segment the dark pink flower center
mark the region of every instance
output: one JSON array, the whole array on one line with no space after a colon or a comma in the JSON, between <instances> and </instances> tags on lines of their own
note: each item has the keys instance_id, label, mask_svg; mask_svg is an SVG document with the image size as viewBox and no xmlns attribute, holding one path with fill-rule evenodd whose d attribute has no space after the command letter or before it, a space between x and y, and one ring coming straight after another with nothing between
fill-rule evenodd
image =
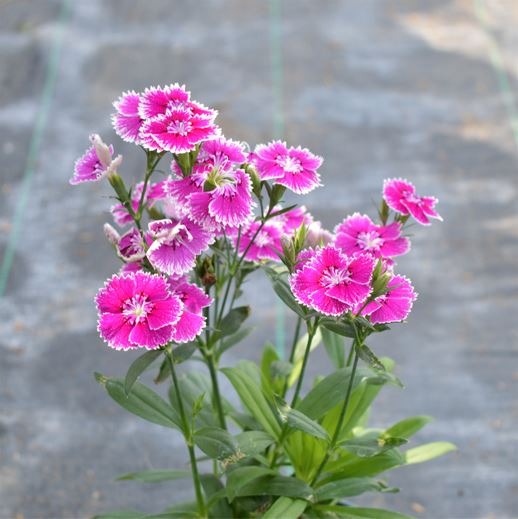
<instances>
[{"instance_id":1,"label":"dark pink flower center","mask_svg":"<svg viewBox=\"0 0 518 519\"><path fill-rule=\"evenodd\" d=\"M381 247L385 241L379 236L379 232L373 230L371 231L360 232L357 236L357 243L359 247L363 250L371 250L378 251Z\"/></svg>"},{"instance_id":2,"label":"dark pink flower center","mask_svg":"<svg viewBox=\"0 0 518 519\"><path fill-rule=\"evenodd\" d=\"M154 306L152 302L148 301L147 296L143 294L137 294L124 302L122 312L129 324L134 325L145 321L149 313L153 310Z\"/></svg>"}]
</instances>

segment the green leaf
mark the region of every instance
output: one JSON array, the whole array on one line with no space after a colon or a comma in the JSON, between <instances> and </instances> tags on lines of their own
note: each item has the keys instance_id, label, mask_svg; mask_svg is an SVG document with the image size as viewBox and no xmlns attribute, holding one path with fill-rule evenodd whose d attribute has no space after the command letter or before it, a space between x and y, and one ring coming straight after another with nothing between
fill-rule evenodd
<instances>
[{"instance_id":1,"label":"green leaf","mask_svg":"<svg viewBox=\"0 0 518 519\"><path fill-rule=\"evenodd\" d=\"M194 436L194 440L197 446L206 454L211 458L221 460L235 455L238 447L237 442L226 430L215 427L207 427L195 432Z\"/></svg>"},{"instance_id":2,"label":"green leaf","mask_svg":"<svg viewBox=\"0 0 518 519\"><path fill-rule=\"evenodd\" d=\"M185 343L175 347L173 350L173 359L175 364L179 364L189 359L193 355L197 348L197 343L193 341L191 342Z\"/></svg>"},{"instance_id":3,"label":"green leaf","mask_svg":"<svg viewBox=\"0 0 518 519\"><path fill-rule=\"evenodd\" d=\"M126 375L124 385L124 389L127 396L129 394L133 385L141 374L160 356L163 354L162 350L151 350L146 352L142 355L137 358L130 366Z\"/></svg>"},{"instance_id":4,"label":"green leaf","mask_svg":"<svg viewBox=\"0 0 518 519\"><path fill-rule=\"evenodd\" d=\"M216 519L230 517L232 517L232 510L226 498L224 487L220 480L212 474L202 474L200 477L201 482L206 497L209 504L209 517Z\"/></svg>"},{"instance_id":5,"label":"green leaf","mask_svg":"<svg viewBox=\"0 0 518 519\"><path fill-rule=\"evenodd\" d=\"M239 467L234 469L228 473L226 485L227 498L231 503L239 494L239 490L244 486L255 479L267 475L275 475L275 471L266 467L256 466L247 466L243 467Z\"/></svg>"},{"instance_id":6,"label":"green leaf","mask_svg":"<svg viewBox=\"0 0 518 519\"><path fill-rule=\"evenodd\" d=\"M352 477L338 480L327 483L323 485L316 490L316 496L318 501L324 501L356 496L364 493L373 491L382 492L398 492L398 489L389 487L381 481L370 478L356 478Z\"/></svg>"},{"instance_id":7,"label":"green leaf","mask_svg":"<svg viewBox=\"0 0 518 519\"><path fill-rule=\"evenodd\" d=\"M405 438L409 438L421 429L427 424L431 422L432 418L428 416L417 416L409 418L400 421L389 428L385 432L386 435Z\"/></svg>"},{"instance_id":8,"label":"green leaf","mask_svg":"<svg viewBox=\"0 0 518 519\"><path fill-rule=\"evenodd\" d=\"M127 510L117 511L109 512L105 514L96 515L91 519L142 519L146 516L140 512L133 511Z\"/></svg>"},{"instance_id":9,"label":"green leaf","mask_svg":"<svg viewBox=\"0 0 518 519\"><path fill-rule=\"evenodd\" d=\"M278 278L272 278L272 286L275 292L280 299L293 311L298 315L304 319L306 318L307 314L305 310L295 299L288 284Z\"/></svg>"},{"instance_id":10,"label":"green leaf","mask_svg":"<svg viewBox=\"0 0 518 519\"><path fill-rule=\"evenodd\" d=\"M240 451L247 456L252 456L264 452L274 441L270 434L263 431L244 431L235 437Z\"/></svg>"},{"instance_id":11,"label":"green leaf","mask_svg":"<svg viewBox=\"0 0 518 519\"><path fill-rule=\"evenodd\" d=\"M447 442L432 442L407 450L404 454L405 463L410 464L421 463L435 458L457 449L454 444Z\"/></svg>"},{"instance_id":12,"label":"green leaf","mask_svg":"<svg viewBox=\"0 0 518 519\"><path fill-rule=\"evenodd\" d=\"M271 434L273 438L278 438L280 434L280 426L275 415L257 381L260 377L260 373L253 371L258 369L253 363L249 363L242 361L233 368L224 368L221 370L227 377L234 387L244 405L267 432Z\"/></svg>"},{"instance_id":13,"label":"green leaf","mask_svg":"<svg viewBox=\"0 0 518 519\"><path fill-rule=\"evenodd\" d=\"M378 357L377 357L367 345L363 344L362 345L356 346L356 350L360 358L361 359L374 369L378 371L386 371L385 367Z\"/></svg>"},{"instance_id":14,"label":"green leaf","mask_svg":"<svg viewBox=\"0 0 518 519\"><path fill-rule=\"evenodd\" d=\"M158 373L154 379L154 383L157 384L161 383L168 379L170 376L170 369L169 364L167 359L164 359L161 364Z\"/></svg>"},{"instance_id":15,"label":"green leaf","mask_svg":"<svg viewBox=\"0 0 518 519\"><path fill-rule=\"evenodd\" d=\"M355 334L354 327L349 323L328 318L320 320L320 326L325 328L330 331L341 336L351 338L355 338Z\"/></svg>"},{"instance_id":16,"label":"green leaf","mask_svg":"<svg viewBox=\"0 0 518 519\"><path fill-rule=\"evenodd\" d=\"M239 329L242 323L249 317L250 313L250 306L240 306L232 309L222 320L219 326L219 337L228 336L236 333Z\"/></svg>"},{"instance_id":17,"label":"green leaf","mask_svg":"<svg viewBox=\"0 0 518 519\"><path fill-rule=\"evenodd\" d=\"M397 449L392 449L368 458L361 458L347 452L339 459L327 464L326 471L331 472L332 476L328 478L333 480L348 477L361 477L374 476L391 469L405 464L405 460L404 455Z\"/></svg>"},{"instance_id":18,"label":"green leaf","mask_svg":"<svg viewBox=\"0 0 518 519\"><path fill-rule=\"evenodd\" d=\"M268 510L262 515L262 519L295 519L299 518L307 507L307 502L303 500L296 500L283 496L278 498Z\"/></svg>"},{"instance_id":19,"label":"green leaf","mask_svg":"<svg viewBox=\"0 0 518 519\"><path fill-rule=\"evenodd\" d=\"M296 381L300 375L302 369L303 359L308 340L308 333L306 333L297 341L294 352L294 361L292 370L288 380L288 386L291 387ZM310 352L317 348L321 342L322 339L320 329L318 329L315 334L310 348Z\"/></svg>"},{"instance_id":20,"label":"green leaf","mask_svg":"<svg viewBox=\"0 0 518 519\"><path fill-rule=\"evenodd\" d=\"M329 358L336 369L340 369L345 367L345 348L344 339L339 335L331 331L325 327L320 327L323 343Z\"/></svg>"},{"instance_id":21,"label":"green leaf","mask_svg":"<svg viewBox=\"0 0 518 519\"><path fill-rule=\"evenodd\" d=\"M330 440L328 433L321 425L296 409L292 409L284 400L277 396L275 399L279 415L282 422L287 423L290 428L304 432L314 437L322 439L326 441Z\"/></svg>"},{"instance_id":22,"label":"green leaf","mask_svg":"<svg viewBox=\"0 0 518 519\"><path fill-rule=\"evenodd\" d=\"M220 355L227 350L240 342L250 334L256 327L241 327L238 331L233 334L229 335L223 339L220 346L218 350L218 355Z\"/></svg>"},{"instance_id":23,"label":"green leaf","mask_svg":"<svg viewBox=\"0 0 518 519\"><path fill-rule=\"evenodd\" d=\"M309 500L313 498L314 492L312 488L303 481L293 477L274 475L276 476L265 475L254 479L239 487L236 493L236 497L253 496L282 496Z\"/></svg>"},{"instance_id":24,"label":"green leaf","mask_svg":"<svg viewBox=\"0 0 518 519\"><path fill-rule=\"evenodd\" d=\"M339 519L359 519L363 518L372 519L413 519L412 517L388 510L375 508L362 508L350 507L335 505L316 505L314 508L319 511L328 512L333 515L330 516Z\"/></svg>"},{"instance_id":25,"label":"green leaf","mask_svg":"<svg viewBox=\"0 0 518 519\"><path fill-rule=\"evenodd\" d=\"M370 457L393 448L406 444L409 441L404 438L391 436L384 434L380 434L377 432L368 432L366 434L341 442L341 446L359 457Z\"/></svg>"},{"instance_id":26,"label":"green leaf","mask_svg":"<svg viewBox=\"0 0 518 519\"><path fill-rule=\"evenodd\" d=\"M149 470L125 474L117 478L118 481L136 480L141 482L152 483L167 481L185 478L189 478L191 475L190 471L182 470L164 470L156 469L154 470Z\"/></svg>"},{"instance_id":27,"label":"green leaf","mask_svg":"<svg viewBox=\"0 0 518 519\"><path fill-rule=\"evenodd\" d=\"M182 429L180 418L174 409L163 400L160 396L150 389L139 382L135 382L129 395L126 395L124 388L124 382L120 379L108 379L105 380L104 385L108 393L115 402L128 411L144 419L156 424L168 427Z\"/></svg>"}]
</instances>

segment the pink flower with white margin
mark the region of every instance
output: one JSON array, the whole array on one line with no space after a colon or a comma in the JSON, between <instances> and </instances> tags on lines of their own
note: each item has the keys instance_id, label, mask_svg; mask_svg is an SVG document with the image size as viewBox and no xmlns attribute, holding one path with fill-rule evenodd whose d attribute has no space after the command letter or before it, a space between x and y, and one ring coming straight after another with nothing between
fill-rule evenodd
<instances>
[{"instance_id":1,"label":"pink flower with white margin","mask_svg":"<svg viewBox=\"0 0 518 519\"><path fill-rule=\"evenodd\" d=\"M197 144L214 137L218 134L219 129L214 123L215 115L211 116L203 115L195 115L188 108L182 107L178 107L167 112L166 114L157 116L144 122L140 134L142 146L150 150L163 151L169 151L176 154L185 153L194 150Z\"/></svg>"},{"instance_id":2,"label":"pink flower with white margin","mask_svg":"<svg viewBox=\"0 0 518 519\"><path fill-rule=\"evenodd\" d=\"M112 124L115 131L120 138L125 141L131 143L140 144L139 134L144 120L140 117L139 112L140 95L134 91L129 91L123 93L118 100L113 103L116 113L112 114Z\"/></svg>"},{"instance_id":3,"label":"pink flower with white margin","mask_svg":"<svg viewBox=\"0 0 518 519\"><path fill-rule=\"evenodd\" d=\"M213 234L194 222L184 218L180 220L166 219L153 221L148 224L149 237L153 240L148 249L147 256L152 266L161 272L171 275L180 275L189 271L194 267L197 256L206 249L213 240Z\"/></svg>"},{"instance_id":4,"label":"pink flower with white margin","mask_svg":"<svg viewBox=\"0 0 518 519\"><path fill-rule=\"evenodd\" d=\"M103 227L104 234L111 245L117 246L120 239L120 235L116 229L110 224L109 223L105 223Z\"/></svg>"},{"instance_id":5,"label":"pink flower with white margin","mask_svg":"<svg viewBox=\"0 0 518 519\"><path fill-rule=\"evenodd\" d=\"M243 229L239 240L238 254L242 255L246 252L245 259L249 261L259 262L263 260L281 261L279 255L282 254L282 245L281 240L283 236L282 226L274 222L266 222L259 231L261 223L257 221L253 221L246 229ZM237 235L232 238L235 246L237 246L238 237Z\"/></svg>"},{"instance_id":6,"label":"pink flower with white margin","mask_svg":"<svg viewBox=\"0 0 518 519\"><path fill-rule=\"evenodd\" d=\"M366 299L373 289L370 284L376 261L369 255L347 256L333 246L329 245L316 251L313 257L306 262L303 267L295 272L290 279L290 285L296 298L300 303L312 308L325 315L339 316L353 309L357 303Z\"/></svg>"},{"instance_id":7,"label":"pink flower with white margin","mask_svg":"<svg viewBox=\"0 0 518 519\"><path fill-rule=\"evenodd\" d=\"M420 223L424 225L430 225L430 218L434 218L442 221L442 217L437 212L434 208L438 202L437 198L429 196L418 196L415 188L411 183L406 180L397 178L399 179L386 179L384 182L383 193L383 197L388 206L395 211L403 215L411 215Z\"/></svg>"},{"instance_id":8,"label":"pink flower with white margin","mask_svg":"<svg viewBox=\"0 0 518 519\"><path fill-rule=\"evenodd\" d=\"M335 228L335 245L349 255L360 253L368 253L377 258L383 257L388 258L405 254L410 250L410 241L408 238L401 236L402 225L398 221L385 226L381 226L375 225L369 217L355 212L353 215L348 217Z\"/></svg>"},{"instance_id":9,"label":"pink flower with white margin","mask_svg":"<svg viewBox=\"0 0 518 519\"><path fill-rule=\"evenodd\" d=\"M129 263L138 261L144 258L146 254L144 241L140 232L136 227L133 227L120 238L117 245L118 254L124 261Z\"/></svg>"},{"instance_id":10,"label":"pink flower with white margin","mask_svg":"<svg viewBox=\"0 0 518 519\"><path fill-rule=\"evenodd\" d=\"M214 229L219 229L223 227L239 227L252 219L254 203L252 197L252 189L250 177L242 170L214 170L207 174L207 182L215 186L211 191L202 191L194 192L188 195L189 218L201 225Z\"/></svg>"},{"instance_id":11,"label":"pink flower with white margin","mask_svg":"<svg viewBox=\"0 0 518 519\"><path fill-rule=\"evenodd\" d=\"M173 327L180 318L183 306L179 297L171 293L164 277L143 272L136 272L112 276L99 291L96 298L96 303L99 315L98 330L101 336L112 349L125 350L143 347L147 349L156 349L170 342L174 331Z\"/></svg>"},{"instance_id":12,"label":"pink flower with white margin","mask_svg":"<svg viewBox=\"0 0 518 519\"><path fill-rule=\"evenodd\" d=\"M118 155L116 158L112 158L113 154L113 146L108 146L103 142L98 134L91 134L90 139L92 146L75 162L74 172L73 176L70 180L70 184L75 185L89 181L96 181L111 173L115 173L122 161L122 156Z\"/></svg>"},{"instance_id":13,"label":"pink flower with white margin","mask_svg":"<svg viewBox=\"0 0 518 519\"><path fill-rule=\"evenodd\" d=\"M389 282L387 286L388 292L378 297L373 301L369 302L361 312L365 316L369 316L370 321L374 324L397 322L405 320L409 314L415 301L417 296L410 281L406 277L399 275L395 275Z\"/></svg>"},{"instance_id":14,"label":"pink flower with white margin","mask_svg":"<svg viewBox=\"0 0 518 519\"><path fill-rule=\"evenodd\" d=\"M261 180L268 180L273 179L274 183L282 185L298 194L306 194L320 185L320 177L317 171L323 162L322 158L311 153L308 149L299 147L292 147L288 148L285 142L275 141L267 145L261 144L256 147L252 156L252 161L258 171Z\"/></svg>"},{"instance_id":15,"label":"pink flower with white margin","mask_svg":"<svg viewBox=\"0 0 518 519\"><path fill-rule=\"evenodd\" d=\"M321 221L312 221L307 227L305 245L308 247L321 247L332 243L334 238L331 232L322 227Z\"/></svg>"},{"instance_id":16,"label":"pink flower with white margin","mask_svg":"<svg viewBox=\"0 0 518 519\"><path fill-rule=\"evenodd\" d=\"M205 317L202 315L203 309L211 304L213 300L204 291L194 284L188 283L185 276L177 280L170 279L169 284L173 293L178 296L183 303L183 309L179 320L175 325L172 340L178 343L188 342L194 340L201 332L205 327Z\"/></svg>"},{"instance_id":17,"label":"pink flower with white margin","mask_svg":"<svg viewBox=\"0 0 518 519\"><path fill-rule=\"evenodd\" d=\"M221 136L221 137L203 142L197 157L196 164L202 167L213 169L229 169L234 166L238 166L246 162L246 157L243 144Z\"/></svg>"}]
</instances>

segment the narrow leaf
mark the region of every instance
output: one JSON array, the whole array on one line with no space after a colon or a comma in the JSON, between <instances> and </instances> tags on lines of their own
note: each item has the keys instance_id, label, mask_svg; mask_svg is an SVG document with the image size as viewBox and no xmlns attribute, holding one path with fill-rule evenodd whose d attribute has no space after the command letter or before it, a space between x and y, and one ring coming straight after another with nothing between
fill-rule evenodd
<instances>
[{"instance_id":1,"label":"narrow leaf","mask_svg":"<svg viewBox=\"0 0 518 519\"><path fill-rule=\"evenodd\" d=\"M414 417L408 418L400 421L389 428L385 431L385 434L398 437L407 438L407 439L413 435L421 429L427 424L431 422L432 418L428 416L416 416Z\"/></svg>"},{"instance_id":2,"label":"narrow leaf","mask_svg":"<svg viewBox=\"0 0 518 519\"><path fill-rule=\"evenodd\" d=\"M215 427L207 427L195 432L194 436L194 440L197 446L206 454L213 459L221 460L235 455L238 446L236 439L223 429Z\"/></svg>"},{"instance_id":3,"label":"narrow leaf","mask_svg":"<svg viewBox=\"0 0 518 519\"><path fill-rule=\"evenodd\" d=\"M96 515L91 519L142 519L146 516L140 512L126 510L117 511L109 512L105 514Z\"/></svg>"},{"instance_id":4,"label":"narrow leaf","mask_svg":"<svg viewBox=\"0 0 518 519\"><path fill-rule=\"evenodd\" d=\"M227 496L231 503L238 495L240 489L248 483L260 477L267 475L274 475L275 471L266 467L256 466L248 466L244 467L238 467L228 473L226 486Z\"/></svg>"},{"instance_id":5,"label":"narrow leaf","mask_svg":"<svg viewBox=\"0 0 518 519\"><path fill-rule=\"evenodd\" d=\"M327 512L337 519L360 519L364 518L369 519L413 519L412 517L388 510L375 508L362 508L334 505L318 505L314 507L318 511Z\"/></svg>"},{"instance_id":6,"label":"narrow leaf","mask_svg":"<svg viewBox=\"0 0 518 519\"><path fill-rule=\"evenodd\" d=\"M398 489L389 487L381 481L370 478L346 478L340 480L329 482L318 488L316 492L318 501L326 501L332 499L343 499L341 498L356 496L364 493L373 491L382 492L388 492L392 493L398 491Z\"/></svg>"},{"instance_id":7,"label":"narrow leaf","mask_svg":"<svg viewBox=\"0 0 518 519\"><path fill-rule=\"evenodd\" d=\"M413 464L428 461L452 451L456 450L456 446L448 442L432 442L407 450L404 454L406 464Z\"/></svg>"},{"instance_id":8,"label":"narrow leaf","mask_svg":"<svg viewBox=\"0 0 518 519\"><path fill-rule=\"evenodd\" d=\"M131 365L126 375L124 384L124 388L126 395L130 392L133 385L138 378L158 357L162 355L162 350L151 350L146 352L142 355L137 358Z\"/></svg>"},{"instance_id":9,"label":"narrow leaf","mask_svg":"<svg viewBox=\"0 0 518 519\"><path fill-rule=\"evenodd\" d=\"M328 433L319 423L313 420L301 412L295 409L292 409L284 400L277 396L275 399L280 418L285 423L292 429L304 432L314 437L322 439L326 441L330 440Z\"/></svg>"},{"instance_id":10,"label":"narrow leaf","mask_svg":"<svg viewBox=\"0 0 518 519\"><path fill-rule=\"evenodd\" d=\"M117 478L118 481L134 480L149 483L153 483L173 480L185 478L189 478L191 474L189 471L183 470L165 470L155 469L153 470L149 470L125 474Z\"/></svg>"},{"instance_id":11,"label":"narrow leaf","mask_svg":"<svg viewBox=\"0 0 518 519\"><path fill-rule=\"evenodd\" d=\"M345 367L345 348L344 339L339 335L324 327L320 327L323 343L329 358L336 369L340 369Z\"/></svg>"},{"instance_id":12,"label":"narrow leaf","mask_svg":"<svg viewBox=\"0 0 518 519\"><path fill-rule=\"evenodd\" d=\"M254 329L254 327L241 327L238 331L224 338L222 341L218 351L219 355L220 355L227 350L240 342L250 334Z\"/></svg>"},{"instance_id":13,"label":"narrow leaf","mask_svg":"<svg viewBox=\"0 0 518 519\"><path fill-rule=\"evenodd\" d=\"M250 306L242 306L234 308L223 318L219 327L219 331L222 336L228 336L233 334L237 332L244 321L249 317L250 313Z\"/></svg>"},{"instance_id":14,"label":"narrow leaf","mask_svg":"<svg viewBox=\"0 0 518 519\"><path fill-rule=\"evenodd\" d=\"M273 504L262 516L263 519L295 519L299 518L307 507L307 502L303 500L296 500L283 496L277 499Z\"/></svg>"},{"instance_id":15,"label":"narrow leaf","mask_svg":"<svg viewBox=\"0 0 518 519\"><path fill-rule=\"evenodd\" d=\"M355 338L355 332L353 327L351 324L341 321L337 321L333 319L326 319L328 318L320 320L320 326L325 328L336 334L346 337L351 338Z\"/></svg>"},{"instance_id":16,"label":"narrow leaf","mask_svg":"<svg viewBox=\"0 0 518 519\"><path fill-rule=\"evenodd\" d=\"M272 284L273 288L278 297L294 312L301 317L305 319L307 313L304 309L295 299L288 285L284 282L279 279L273 279Z\"/></svg>"},{"instance_id":17,"label":"narrow leaf","mask_svg":"<svg viewBox=\"0 0 518 519\"><path fill-rule=\"evenodd\" d=\"M356 347L356 351L361 359L374 369L378 371L386 371L385 367L378 357L377 357L367 345L363 344Z\"/></svg>"}]
</instances>

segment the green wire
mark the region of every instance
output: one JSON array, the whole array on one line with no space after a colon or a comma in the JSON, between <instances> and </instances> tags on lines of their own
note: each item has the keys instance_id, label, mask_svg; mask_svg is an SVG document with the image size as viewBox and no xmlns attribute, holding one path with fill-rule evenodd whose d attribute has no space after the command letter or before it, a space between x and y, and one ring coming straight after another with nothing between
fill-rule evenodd
<instances>
[{"instance_id":1,"label":"green wire","mask_svg":"<svg viewBox=\"0 0 518 519\"><path fill-rule=\"evenodd\" d=\"M66 23L69 14L68 1L66 0L62 3L59 15L59 25L51 51L40 101L40 106L33 129L29 146L25 168L18 198L14 213L12 226L8 238L0 270L0 298L4 295L12 268L18 240L20 234L23 217L28 203L32 182L36 166L37 159L49 113L55 84L57 77Z\"/></svg>"},{"instance_id":2,"label":"green wire","mask_svg":"<svg viewBox=\"0 0 518 519\"><path fill-rule=\"evenodd\" d=\"M269 4L270 38L270 50L271 74L273 101L273 134L275 139L282 139L285 127L283 101L283 73L282 50L282 21L281 0L270 0ZM284 359L285 355L285 309L280 301L276 298L276 312L275 341L276 349L280 358Z\"/></svg>"}]
</instances>

